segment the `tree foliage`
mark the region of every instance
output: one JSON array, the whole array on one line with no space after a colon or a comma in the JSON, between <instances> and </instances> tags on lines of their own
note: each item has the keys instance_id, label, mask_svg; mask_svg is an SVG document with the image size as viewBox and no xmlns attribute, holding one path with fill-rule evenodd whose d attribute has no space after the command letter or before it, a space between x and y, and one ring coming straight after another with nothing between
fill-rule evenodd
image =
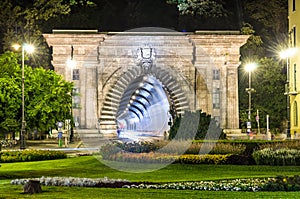
<instances>
[{"instance_id":1,"label":"tree foliage","mask_svg":"<svg viewBox=\"0 0 300 199\"><path fill-rule=\"evenodd\" d=\"M223 131L218 124L216 120L214 120L211 116L200 110L198 110L194 112L186 111L183 115L179 115L175 118L170 130L169 139L177 139L181 140L196 139L205 139L209 140L224 139L226 135L223 132Z\"/></svg>"},{"instance_id":2,"label":"tree foliage","mask_svg":"<svg viewBox=\"0 0 300 199\"><path fill-rule=\"evenodd\" d=\"M272 56L272 53L274 53L274 49L277 45L281 45L281 43L287 41L288 19L287 21L288 15L288 0L274 0L270 1L266 0L246 0L244 5L245 9L245 16L250 24L251 23L254 27L254 28L261 37L264 42L264 47L265 53L261 56Z\"/></svg>"},{"instance_id":3,"label":"tree foliage","mask_svg":"<svg viewBox=\"0 0 300 199\"><path fill-rule=\"evenodd\" d=\"M21 84L18 82L21 82L21 77L18 73L21 71L17 64L17 60L13 53L7 53L4 55L0 56L0 132L14 130L18 129L20 122L19 118L21 117L20 113L21 105Z\"/></svg>"},{"instance_id":4,"label":"tree foliage","mask_svg":"<svg viewBox=\"0 0 300 199\"><path fill-rule=\"evenodd\" d=\"M252 86L250 86L256 90L252 95L252 115L251 115L253 127L256 128L257 124L255 120L256 114L256 110L259 110L260 120L260 127L266 128L266 115L268 114L270 117L270 128L275 132L282 132L285 127L284 122L287 114L286 109L286 97L284 93L286 77L286 72L283 65L277 59L264 57L257 62L258 66L252 75ZM248 104L248 95L245 89L248 88L248 74L240 67L240 86L239 90L240 98L240 113L241 125L245 128L245 124L247 120Z\"/></svg>"},{"instance_id":5,"label":"tree foliage","mask_svg":"<svg viewBox=\"0 0 300 199\"><path fill-rule=\"evenodd\" d=\"M215 0L167 0L167 2L172 4L177 4L178 11L179 11L181 15L196 15L210 17L218 17L225 16L227 12L226 11L221 1Z\"/></svg>"},{"instance_id":6,"label":"tree foliage","mask_svg":"<svg viewBox=\"0 0 300 199\"><path fill-rule=\"evenodd\" d=\"M72 83L66 82L61 76L50 70L39 68L32 69L31 67L25 65L25 83L24 81L25 88L24 92L25 100L25 119L27 123L27 129L32 129L36 128L42 131L46 131L51 127L55 127L56 122L71 118L71 101L72 103L71 92L73 87ZM9 52L0 55L0 123L0 132L15 131L20 130L21 126L21 106L22 102L21 93L21 67L18 63L16 54Z\"/></svg>"},{"instance_id":7,"label":"tree foliage","mask_svg":"<svg viewBox=\"0 0 300 199\"><path fill-rule=\"evenodd\" d=\"M62 15L66 15L70 13L72 6L78 5L92 5L92 2L85 0L42 0L26 1L8 0L4 0L0 2L0 38L2 38L3 46L0 46L0 53L11 49L12 44L17 43L21 44L24 43L28 43L32 44L40 50L36 51L36 59L31 59L31 65L34 67L38 67L43 66L46 68L50 68L50 59L48 46L46 44L42 35L42 29L41 27L45 25L45 22Z\"/></svg>"}]
</instances>

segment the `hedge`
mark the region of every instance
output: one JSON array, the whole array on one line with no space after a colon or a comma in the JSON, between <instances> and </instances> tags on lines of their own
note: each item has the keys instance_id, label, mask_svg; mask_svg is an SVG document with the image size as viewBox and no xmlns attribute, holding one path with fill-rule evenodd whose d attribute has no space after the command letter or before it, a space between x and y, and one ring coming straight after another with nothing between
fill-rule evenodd
<instances>
[{"instance_id":1,"label":"hedge","mask_svg":"<svg viewBox=\"0 0 300 199\"><path fill-rule=\"evenodd\" d=\"M300 165L300 150L292 149L287 149L285 148L281 149L276 149L267 148L260 150L256 151L253 153L253 157L255 161L258 165L277 165L281 166L292 165Z\"/></svg>"},{"instance_id":2,"label":"hedge","mask_svg":"<svg viewBox=\"0 0 300 199\"><path fill-rule=\"evenodd\" d=\"M59 151L43 150L24 150L22 151L4 151L0 152L0 162L4 163L15 162L38 161L45 160L61 159L66 158L67 158L67 155L63 152Z\"/></svg>"}]
</instances>

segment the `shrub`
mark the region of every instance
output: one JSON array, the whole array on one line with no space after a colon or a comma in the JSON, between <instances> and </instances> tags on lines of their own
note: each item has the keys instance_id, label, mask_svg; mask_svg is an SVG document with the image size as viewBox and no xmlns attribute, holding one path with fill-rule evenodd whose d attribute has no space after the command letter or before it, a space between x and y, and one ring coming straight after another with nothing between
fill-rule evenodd
<instances>
[{"instance_id":1,"label":"shrub","mask_svg":"<svg viewBox=\"0 0 300 199\"><path fill-rule=\"evenodd\" d=\"M34 161L49 160L58 159L62 159L67 157L67 155L63 152L58 151L42 150L26 150L22 151L6 151L0 152L0 162L6 163L11 162L17 162Z\"/></svg>"},{"instance_id":2,"label":"shrub","mask_svg":"<svg viewBox=\"0 0 300 199\"><path fill-rule=\"evenodd\" d=\"M286 141L274 142L270 142L262 144L259 147L259 149L263 149L267 148L278 149L284 148L291 149L295 149L300 150L300 140L284 140Z\"/></svg>"},{"instance_id":3,"label":"shrub","mask_svg":"<svg viewBox=\"0 0 300 199\"><path fill-rule=\"evenodd\" d=\"M215 154L243 154L246 148L247 147L243 144L237 144L217 142L218 143L210 142L206 142L202 143L196 142L198 143L193 143L186 152L186 154L199 154L200 150L204 152L204 153Z\"/></svg>"},{"instance_id":4,"label":"shrub","mask_svg":"<svg viewBox=\"0 0 300 199\"><path fill-rule=\"evenodd\" d=\"M107 144L106 144L102 146L101 145L100 151L100 155L101 155L103 159L109 159L110 156L115 154L121 151L121 148L119 148L117 143L109 143Z\"/></svg>"},{"instance_id":5,"label":"shrub","mask_svg":"<svg viewBox=\"0 0 300 199\"><path fill-rule=\"evenodd\" d=\"M169 154L153 153L154 152L146 153L131 153L123 151L120 151L120 152L106 156L102 156L103 159L113 161L127 162L146 163L171 163L176 159L176 155L173 156Z\"/></svg>"},{"instance_id":6,"label":"shrub","mask_svg":"<svg viewBox=\"0 0 300 199\"><path fill-rule=\"evenodd\" d=\"M226 163L226 164L239 165L255 165L255 162L252 156L243 155L239 154L233 154L229 156L228 157Z\"/></svg>"},{"instance_id":7,"label":"shrub","mask_svg":"<svg viewBox=\"0 0 300 199\"><path fill-rule=\"evenodd\" d=\"M221 139L225 139L226 135L217 123L218 122L214 119L210 117L212 116L206 113L201 111L201 110L194 111L196 112L187 111L182 115L180 115L175 118L174 119L173 124L171 127L169 135L169 139L185 140L196 139L196 140L201 139L210 139L214 140ZM180 131L179 129L184 129L184 131ZM194 123L198 122L198 125Z\"/></svg>"},{"instance_id":8,"label":"shrub","mask_svg":"<svg viewBox=\"0 0 300 199\"><path fill-rule=\"evenodd\" d=\"M230 156L229 154L225 155L211 155L207 154L205 155L183 155L178 158L177 158L175 162L189 164L224 164L227 162L227 158Z\"/></svg>"},{"instance_id":9,"label":"shrub","mask_svg":"<svg viewBox=\"0 0 300 199\"><path fill-rule=\"evenodd\" d=\"M228 160L228 159L231 155L230 154L224 155L212 155L208 154L204 155L193 155L189 154L183 155L175 155L160 153L152 153L154 152L146 153L130 153L122 151L120 152L103 157L103 159L113 161L127 162L146 163L172 163L195 164L227 164Z\"/></svg>"},{"instance_id":10,"label":"shrub","mask_svg":"<svg viewBox=\"0 0 300 199\"><path fill-rule=\"evenodd\" d=\"M292 177L284 176L278 176L274 179L270 179L268 183L265 184L262 188L262 190L267 191L300 191L300 177L296 175L297 176Z\"/></svg>"},{"instance_id":11,"label":"shrub","mask_svg":"<svg viewBox=\"0 0 300 199\"><path fill-rule=\"evenodd\" d=\"M256 163L256 164L263 165L284 165L282 166L289 165L300 165L300 150L290 149L277 149L275 150L270 148L266 148L261 150L256 151L253 153L253 157Z\"/></svg>"},{"instance_id":12,"label":"shrub","mask_svg":"<svg viewBox=\"0 0 300 199\"><path fill-rule=\"evenodd\" d=\"M246 144L239 144L228 142L221 142L209 141L205 142L179 141L173 140L170 145L170 141L160 140L156 140L152 141L130 142L120 142L110 143L105 145L100 148L103 153L108 153L112 154L120 151L121 150L128 152L135 153L146 153L153 152L159 150L163 153L177 154L180 149L187 148L185 154L199 154L200 150L212 154L243 154L246 148Z\"/></svg>"}]
</instances>

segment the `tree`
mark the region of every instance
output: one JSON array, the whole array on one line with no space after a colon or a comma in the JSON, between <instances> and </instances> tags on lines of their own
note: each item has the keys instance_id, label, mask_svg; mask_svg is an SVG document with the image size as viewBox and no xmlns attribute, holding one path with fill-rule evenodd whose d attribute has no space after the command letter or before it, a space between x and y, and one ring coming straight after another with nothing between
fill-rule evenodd
<instances>
[{"instance_id":1,"label":"tree","mask_svg":"<svg viewBox=\"0 0 300 199\"><path fill-rule=\"evenodd\" d=\"M54 128L56 123L59 121L63 121L66 119L72 119L71 110L72 99L71 95L73 84L64 80L63 80L62 76L58 75L53 71L40 68L32 69L28 66L26 72L28 78L25 79L25 86L27 87L25 96L26 108L27 125L30 129L37 128L41 131L47 131L50 127Z\"/></svg>"},{"instance_id":2,"label":"tree","mask_svg":"<svg viewBox=\"0 0 300 199\"><path fill-rule=\"evenodd\" d=\"M260 127L266 128L266 121L265 119L267 114L270 115L270 128L275 132L282 132L285 127L284 122L286 119L286 97L284 94L286 74L283 67L277 59L265 57L258 61L258 66L252 75L252 86L250 86L256 90L252 95L252 115L251 115L253 127L256 128L255 115L256 117L256 110L259 110L260 114ZM240 98L240 113L241 123L244 128L247 120L248 104L248 95L245 90L248 86L248 74L246 73L240 67L240 86L239 90Z\"/></svg>"},{"instance_id":3,"label":"tree","mask_svg":"<svg viewBox=\"0 0 300 199\"><path fill-rule=\"evenodd\" d=\"M219 139L223 139L227 136L223 133L223 131L217 123L216 119L211 118L211 116L200 110L198 110L194 112L186 111L183 115L179 115L176 117L174 119L173 125L172 125L170 130L169 139L187 140L191 139L195 139L197 140L201 139L214 140Z\"/></svg>"},{"instance_id":4,"label":"tree","mask_svg":"<svg viewBox=\"0 0 300 199\"><path fill-rule=\"evenodd\" d=\"M181 15L196 15L210 17L218 17L225 16L226 12L222 3L222 1L214 0L167 0L168 3L173 4L177 4L178 10L179 11Z\"/></svg>"},{"instance_id":5,"label":"tree","mask_svg":"<svg viewBox=\"0 0 300 199\"><path fill-rule=\"evenodd\" d=\"M248 95L245 89L248 88L248 77L245 73L243 67L249 61L254 61L258 64L258 68L253 72L252 79L252 87L257 91L252 94L252 126L256 127L255 117L256 109L260 111L260 127L266 127L266 114L270 114L270 127L275 131L283 131L284 126L284 122L286 119L286 97L284 95L286 72L280 64L279 60L276 59L278 46L282 46L282 43L285 43L287 36L287 1L277 0L272 1L262 0L244 0L244 20L247 21L242 30L242 33L251 35L246 45L241 48L241 55L242 64L239 69L239 99L241 127L245 127L247 119L248 101Z\"/></svg>"},{"instance_id":6,"label":"tree","mask_svg":"<svg viewBox=\"0 0 300 199\"><path fill-rule=\"evenodd\" d=\"M15 131L20 128L20 119L21 115L19 110L21 109L21 84L17 82L21 82L21 71L17 64L17 60L13 53L7 53L0 56L0 134L11 131Z\"/></svg>"},{"instance_id":7,"label":"tree","mask_svg":"<svg viewBox=\"0 0 300 199\"><path fill-rule=\"evenodd\" d=\"M254 27L256 31L261 37L264 44L264 54L261 56L273 56L274 52L274 48L279 44L287 41L288 19L287 21L288 13L288 0L271 0L273 1L265 0L246 0L244 5L245 9L245 17Z\"/></svg>"},{"instance_id":8,"label":"tree","mask_svg":"<svg viewBox=\"0 0 300 199\"><path fill-rule=\"evenodd\" d=\"M0 16L0 38L2 38L3 46L0 46L0 53L1 53L7 50L10 50L13 43L30 43L35 45L39 47L39 51L37 51L37 55L38 59L31 59L31 65L34 67L44 66L46 68L50 68L50 59L48 46L46 44L42 35L42 26L48 21L53 18L56 18L61 15L66 15L70 13L71 7L80 4L91 5L93 2L86 0L43 0L25 1L9 0L5 0L0 2L0 7L1 11Z\"/></svg>"},{"instance_id":9,"label":"tree","mask_svg":"<svg viewBox=\"0 0 300 199\"><path fill-rule=\"evenodd\" d=\"M62 79L62 76L58 75L53 71L40 68L33 69L25 64L25 90L24 94L25 96L25 119L27 123L26 129L32 129L36 128L41 131L46 131L51 127L55 127L57 121L63 121L66 119L71 119L71 105L72 99L71 95L73 84ZM15 131L21 129L21 106L22 102L21 97L21 69L18 63L16 54L9 52L0 55L0 115L0 132L6 132L10 129Z\"/></svg>"}]
</instances>

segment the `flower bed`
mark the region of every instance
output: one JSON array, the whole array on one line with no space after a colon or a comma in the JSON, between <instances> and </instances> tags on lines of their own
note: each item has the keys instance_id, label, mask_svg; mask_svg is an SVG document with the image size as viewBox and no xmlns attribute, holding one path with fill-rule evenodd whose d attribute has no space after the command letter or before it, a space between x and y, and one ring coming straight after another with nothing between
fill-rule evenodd
<instances>
[{"instance_id":1,"label":"flower bed","mask_svg":"<svg viewBox=\"0 0 300 199\"><path fill-rule=\"evenodd\" d=\"M213 181L188 182L170 183L163 184L159 185L149 185L145 184L133 185L126 185L122 187L124 188L142 188L151 189L149 188L156 189L166 189L187 190L196 190L217 191L261 191L265 185L269 180L270 179L237 179L233 180L225 180L217 182Z\"/></svg>"},{"instance_id":2,"label":"flower bed","mask_svg":"<svg viewBox=\"0 0 300 199\"><path fill-rule=\"evenodd\" d=\"M22 179L16 179L11 181L11 184L18 185L23 185L29 181L30 180L35 180L40 181L41 185L48 186L69 186L88 187L106 187L119 188L125 185L130 185L130 183L128 180L120 179L110 179L106 177L104 178L90 179L92 178L85 178L65 177L44 177L44 176L40 178Z\"/></svg>"},{"instance_id":3,"label":"flower bed","mask_svg":"<svg viewBox=\"0 0 300 199\"><path fill-rule=\"evenodd\" d=\"M131 182L127 180L123 179L110 179L106 177L104 178L93 179L89 178L60 177L46 177L27 179L16 179L11 181L11 184L16 185L23 185L30 180L35 180L40 181L41 185L48 186L68 186L91 187L98 187L121 188L127 188L150 189L165 189L188 190L195 190L218 191L249 191L253 192L260 191L300 191L300 180L299 176L287 177L280 176L276 178L254 179L238 179L215 181L180 182L168 183L163 184L147 182Z\"/></svg>"}]
</instances>

